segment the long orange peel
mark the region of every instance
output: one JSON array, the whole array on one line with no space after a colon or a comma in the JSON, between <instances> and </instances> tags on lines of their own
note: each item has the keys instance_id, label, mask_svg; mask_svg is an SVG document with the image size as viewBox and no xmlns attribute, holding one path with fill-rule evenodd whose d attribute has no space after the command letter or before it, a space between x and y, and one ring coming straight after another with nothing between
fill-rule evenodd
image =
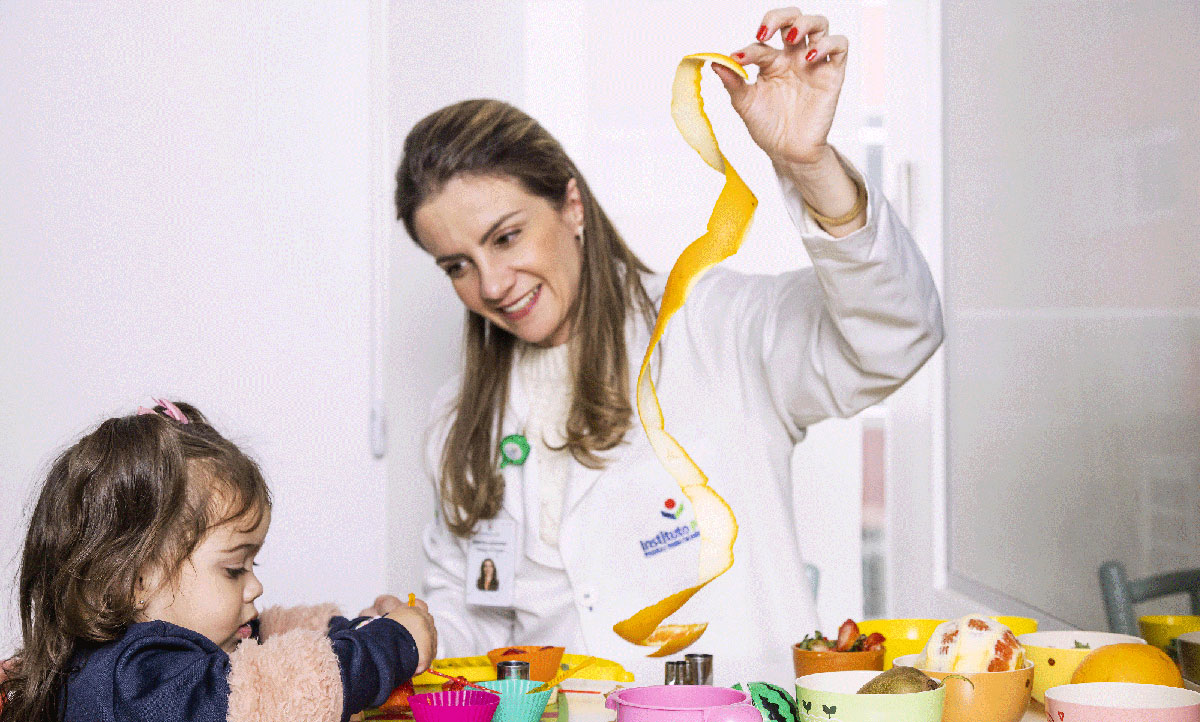
<instances>
[{"instance_id":1,"label":"long orange peel","mask_svg":"<svg viewBox=\"0 0 1200 722\"><path fill-rule=\"evenodd\" d=\"M638 375L636 397L639 418L656 455L692 503L701 538L698 583L673 594L614 625L613 630L626 641L643 646L658 646L650 657L666 656L681 651L700 638L708 624L662 624L697 592L734 565L733 548L738 529L732 509L709 485L705 474L667 430L649 370L652 354L664 333L671 316L682 307L694 283L714 265L738 252L758 201L720 151L712 126L704 111L701 93L701 71L706 62L723 65L748 80L745 68L727 56L711 53L687 55L679 64L673 86L671 112L680 134L708 165L725 176L725 184L716 201L705 234L690 244L681 254L669 274L658 316Z\"/></svg>"}]
</instances>

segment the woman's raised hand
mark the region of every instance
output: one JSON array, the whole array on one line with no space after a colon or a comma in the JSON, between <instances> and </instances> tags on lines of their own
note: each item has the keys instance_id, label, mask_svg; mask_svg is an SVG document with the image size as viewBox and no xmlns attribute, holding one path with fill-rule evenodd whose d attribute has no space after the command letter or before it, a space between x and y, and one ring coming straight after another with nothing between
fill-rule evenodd
<instances>
[{"instance_id":1,"label":"woman's raised hand","mask_svg":"<svg viewBox=\"0 0 1200 722\"><path fill-rule=\"evenodd\" d=\"M767 12L757 33L758 41L734 53L732 57L743 65L756 65L759 69L757 80L750 84L726 67L713 65L730 95L733 107L745 123L752 138L775 163L799 167L816 165L828 152L827 140L845 74L848 41L845 36L828 34L829 24L823 15L803 15L798 8L783 8ZM778 32L784 45L781 50L766 44Z\"/></svg>"}]
</instances>

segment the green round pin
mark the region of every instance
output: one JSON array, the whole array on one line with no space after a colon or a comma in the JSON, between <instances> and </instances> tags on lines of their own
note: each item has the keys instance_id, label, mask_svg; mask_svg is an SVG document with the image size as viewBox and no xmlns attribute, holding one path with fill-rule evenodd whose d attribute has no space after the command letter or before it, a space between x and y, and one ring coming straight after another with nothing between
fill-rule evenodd
<instances>
[{"instance_id":1,"label":"green round pin","mask_svg":"<svg viewBox=\"0 0 1200 722\"><path fill-rule=\"evenodd\" d=\"M520 434L512 434L503 438L500 443L501 469L510 465L518 466L524 464L530 454L530 445L524 436Z\"/></svg>"}]
</instances>

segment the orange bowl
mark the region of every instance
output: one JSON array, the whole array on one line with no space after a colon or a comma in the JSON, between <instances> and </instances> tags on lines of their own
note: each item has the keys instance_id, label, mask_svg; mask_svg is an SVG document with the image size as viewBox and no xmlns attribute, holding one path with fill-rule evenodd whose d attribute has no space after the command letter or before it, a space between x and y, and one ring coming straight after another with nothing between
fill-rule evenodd
<instances>
[{"instance_id":1,"label":"orange bowl","mask_svg":"<svg viewBox=\"0 0 1200 722\"><path fill-rule=\"evenodd\" d=\"M530 679L541 682L546 682L552 679L560 670L561 659L565 651L565 647L525 645L498 648L488 652L487 657L493 666L502 661L524 661L530 663Z\"/></svg>"},{"instance_id":2,"label":"orange bowl","mask_svg":"<svg viewBox=\"0 0 1200 722\"><path fill-rule=\"evenodd\" d=\"M812 651L801 649L797 643L792 648L795 677L800 677L811 674L836 671L857 670L883 671L884 648L872 651L854 652Z\"/></svg>"},{"instance_id":3,"label":"orange bowl","mask_svg":"<svg viewBox=\"0 0 1200 722\"><path fill-rule=\"evenodd\" d=\"M920 670L929 676L945 683L946 695L942 722L1019 722L1029 706L1035 665L1027 660L1025 668L1003 672L954 673ZM895 659L895 666L913 666L919 655L906 655ZM971 682L957 678L945 679L952 674L960 674Z\"/></svg>"}]
</instances>

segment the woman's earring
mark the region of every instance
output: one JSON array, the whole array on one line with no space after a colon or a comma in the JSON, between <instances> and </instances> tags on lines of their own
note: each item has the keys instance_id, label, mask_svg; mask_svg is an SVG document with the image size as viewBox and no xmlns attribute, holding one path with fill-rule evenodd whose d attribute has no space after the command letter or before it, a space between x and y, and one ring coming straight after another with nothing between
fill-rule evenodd
<instances>
[{"instance_id":1,"label":"woman's earring","mask_svg":"<svg viewBox=\"0 0 1200 722\"><path fill-rule=\"evenodd\" d=\"M580 226L577 231L576 238L577 242L582 246L584 239L584 227Z\"/></svg>"}]
</instances>

